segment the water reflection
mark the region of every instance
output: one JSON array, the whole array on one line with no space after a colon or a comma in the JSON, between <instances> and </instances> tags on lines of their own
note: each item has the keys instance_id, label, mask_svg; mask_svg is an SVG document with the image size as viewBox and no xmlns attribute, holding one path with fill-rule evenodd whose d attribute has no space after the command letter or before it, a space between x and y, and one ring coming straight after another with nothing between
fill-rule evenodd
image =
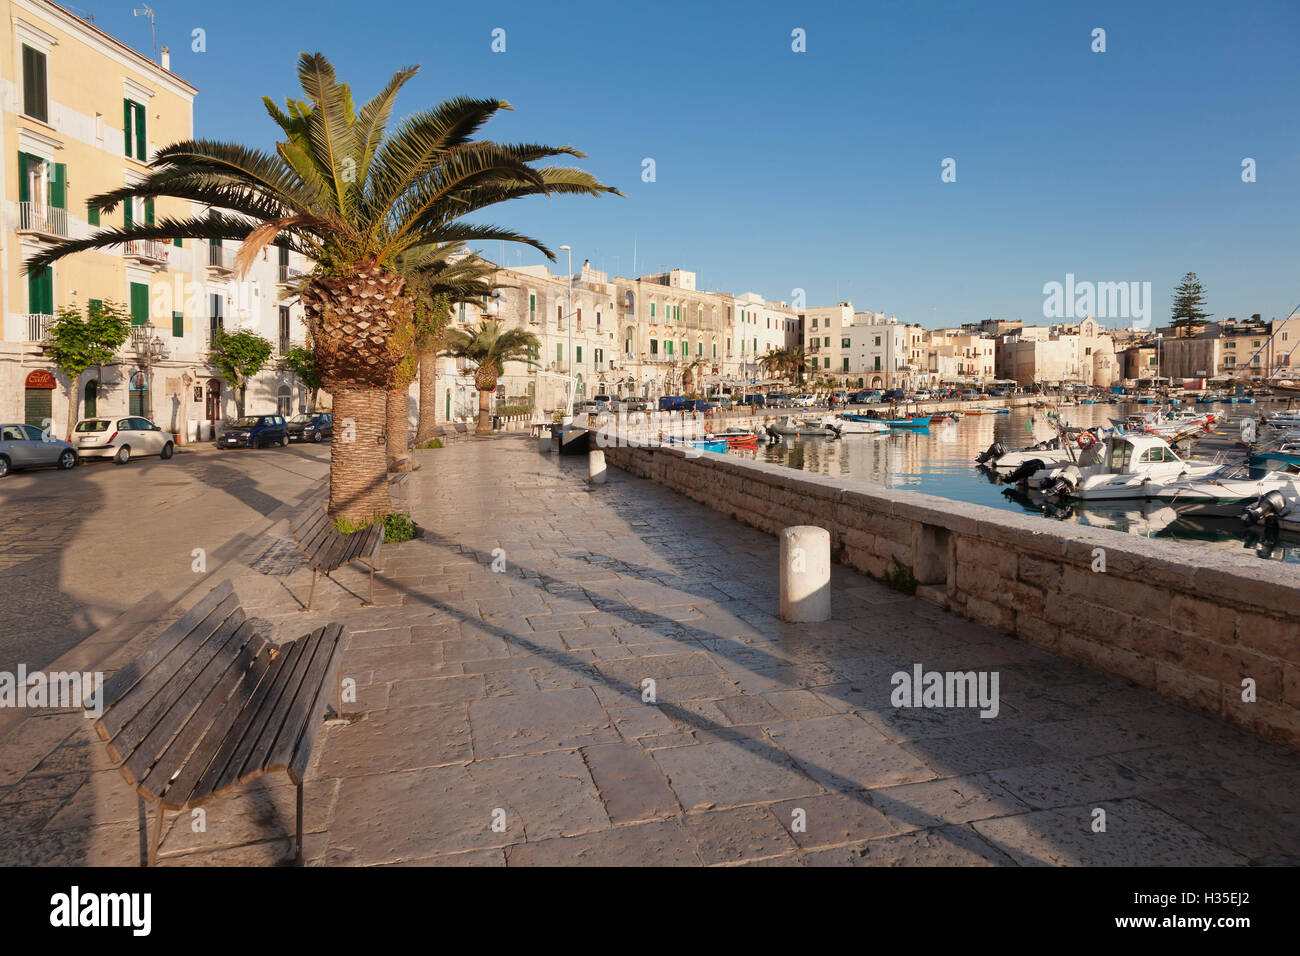
<instances>
[{"instance_id":1,"label":"water reflection","mask_svg":"<svg viewBox=\"0 0 1300 956\"><path fill-rule=\"evenodd\" d=\"M1012 449L1054 437L1055 432L1042 410L1023 408L1004 415L967 416L960 421L923 429L895 429L886 437L858 435L836 440L817 438L785 438L779 444L747 450L730 449L729 454L780 464L807 472L890 487L901 487L960 501L1043 515L1047 518L1124 531L1149 537L1199 542L1220 550L1247 550L1264 559L1300 563L1300 536L1288 532L1269 538L1258 529L1246 531L1237 519L1184 516L1160 502L1054 503L997 482L993 476L973 464L976 456L998 439ZM1135 412L1150 412L1151 406L1087 405L1062 409L1062 416L1071 424L1086 428ZM1258 414L1259 406L1215 406L1202 406L1229 417ZM1229 436L1239 433L1237 423L1228 420L1220 430Z\"/></svg>"}]
</instances>

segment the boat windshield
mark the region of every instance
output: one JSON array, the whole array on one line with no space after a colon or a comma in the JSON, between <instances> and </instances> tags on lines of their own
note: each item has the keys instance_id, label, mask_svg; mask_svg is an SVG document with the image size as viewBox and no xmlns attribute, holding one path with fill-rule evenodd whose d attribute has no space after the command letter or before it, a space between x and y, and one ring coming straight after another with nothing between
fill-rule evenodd
<instances>
[{"instance_id":1,"label":"boat windshield","mask_svg":"<svg viewBox=\"0 0 1300 956\"><path fill-rule=\"evenodd\" d=\"M1130 464L1132 453L1132 446L1128 441L1116 441L1112 442L1108 464L1108 470L1112 473L1118 474L1126 470Z\"/></svg>"}]
</instances>

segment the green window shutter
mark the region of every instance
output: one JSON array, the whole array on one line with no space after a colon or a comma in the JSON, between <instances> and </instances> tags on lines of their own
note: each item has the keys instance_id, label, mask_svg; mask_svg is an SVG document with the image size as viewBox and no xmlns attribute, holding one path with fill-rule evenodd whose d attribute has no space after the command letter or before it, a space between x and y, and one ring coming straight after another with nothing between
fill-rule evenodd
<instances>
[{"instance_id":1,"label":"green window shutter","mask_svg":"<svg viewBox=\"0 0 1300 956\"><path fill-rule=\"evenodd\" d=\"M146 126L145 107L141 104L133 104L135 112L135 124L134 129L136 144L136 158L142 161L147 159L146 142Z\"/></svg>"},{"instance_id":2,"label":"green window shutter","mask_svg":"<svg viewBox=\"0 0 1300 956\"><path fill-rule=\"evenodd\" d=\"M133 207L134 203L132 199L128 198L123 203L124 226L129 229L133 224Z\"/></svg>"},{"instance_id":3,"label":"green window shutter","mask_svg":"<svg viewBox=\"0 0 1300 956\"><path fill-rule=\"evenodd\" d=\"M141 283L130 283L130 300L131 320L132 326L143 326L149 319L149 288L147 284Z\"/></svg>"},{"instance_id":4,"label":"green window shutter","mask_svg":"<svg viewBox=\"0 0 1300 956\"><path fill-rule=\"evenodd\" d=\"M30 195L28 179L28 170L29 162L35 158L28 154L19 152L19 202L30 202Z\"/></svg>"},{"instance_id":5,"label":"green window shutter","mask_svg":"<svg viewBox=\"0 0 1300 956\"><path fill-rule=\"evenodd\" d=\"M100 226L100 212L97 206L88 203L87 208L87 221L89 225L96 226Z\"/></svg>"},{"instance_id":6,"label":"green window shutter","mask_svg":"<svg viewBox=\"0 0 1300 956\"><path fill-rule=\"evenodd\" d=\"M23 112L27 115L44 122L48 121L48 109L46 55L25 45L22 50L23 94Z\"/></svg>"},{"instance_id":7,"label":"green window shutter","mask_svg":"<svg viewBox=\"0 0 1300 956\"><path fill-rule=\"evenodd\" d=\"M672 340L665 340L666 353L670 355L673 354L674 344Z\"/></svg>"},{"instance_id":8,"label":"green window shutter","mask_svg":"<svg viewBox=\"0 0 1300 956\"><path fill-rule=\"evenodd\" d=\"M655 303L652 302L650 305L650 316L653 318L655 315Z\"/></svg>"},{"instance_id":9,"label":"green window shutter","mask_svg":"<svg viewBox=\"0 0 1300 956\"><path fill-rule=\"evenodd\" d=\"M54 174L49 194L51 207L60 209L66 209L66 164L54 164Z\"/></svg>"},{"instance_id":10,"label":"green window shutter","mask_svg":"<svg viewBox=\"0 0 1300 956\"><path fill-rule=\"evenodd\" d=\"M582 346L576 346L576 363L581 365L582 361Z\"/></svg>"},{"instance_id":11,"label":"green window shutter","mask_svg":"<svg viewBox=\"0 0 1300 956\"><path fill-rule=\"evenodd\" d=\"M176 238L172 240L175 247L183 247L183 240L180 238Z\"/></svg>"},{"instance_id":12,"label":"green window shutter","mask_svg":"<svg viewBox=\"0 0 1300 956\"><path fill-rule=\"evenodd\" d=\"M98 315L102 310L103 304L101 299L89 299L88 314L92 316Z\"/></svg>"},{"instance_id":13,"label":"green window shutter","mask_svg":"<svg viewBox=\"0 0 1300 956\"><path fill-rule=\"evenodd\" d=\"M717 355L717 347L716 343L713 343L712 348L712 357L716 359Z\"/></svg>"},{"instance_id":14,"label":"green window shutter","mask_svg":"<svg viewBox=\"0 0 1300 956\"><path fill-rule=\"evenodd\" d=\"M145 223L148 225L153 225L155 220L154 217L154 198L147 198L144 203Z\"/></svg>"},{"instance_id":15,"label":"green window shutter","mask_svg":"<svg viewBox=\"0 0 1300 956\"><path fill-rule=\"evenodd\" d=\"M557 363L563 363L563 345L558 343L557 342L556 349L556 359Z\"/></svg>"},{"instance_id":16,"label":"green window shutter","mask_svg":"<svg viewBox=\"0 0 1300 956\"><path fill-rule=\"evenodd\" d=\"M53 301L52 270L49 266L37 273L32 273L28 275L29 297L29 313L53 315Z\"/></svg>"},{"instance_id":17,"label":"green window shutter","mask_svg":"<svg viewBox=\"0 0 1300 956\"><path fill-rule=\"evenodd\" d=\"M133 115L132 102L128 99L124 99L123 129L124 137L124 154L128 157L132 157L132 136L131 132Z\"/></svg>"},{"instance_id":18,"label":"green window shutter","mask_svg":"<svg viewBox=\"0 0 1300 956\"><path fill-rule=\"evenodd\" d=\"M182 337L184 334L184 321L182 312L172 312L172 333L174 337Z\"/></svg>"}]
</instances>

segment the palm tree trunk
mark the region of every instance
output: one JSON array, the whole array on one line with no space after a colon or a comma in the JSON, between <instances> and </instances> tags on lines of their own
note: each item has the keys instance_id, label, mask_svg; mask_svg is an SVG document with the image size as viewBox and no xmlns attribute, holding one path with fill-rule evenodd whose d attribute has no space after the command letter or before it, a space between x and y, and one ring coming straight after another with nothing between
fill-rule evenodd
<instances>
[{"instance_id":1,"label":"palm tree trunk","mask_svg":"<svg viewBox=\"0 0 1300 956\"><path fill-rule=\"evenodd\" d=\"M479 409L478 422L476 428L476 436L492 435L490 409L490 400L494 390L479 390Z\"/></svg>"},{"instance_id":2,"label":"palm tree trunk","mask_svg":"<svg viewBox=\"0 0 1300 956\"><path fill-rule=\"evenodd\" d=\"M386 439L388 466L388 472L402 472L409 471L411 467L408 443L409 425L409 388L403 387L386 392Z\"/></svg>"},{"instance_id":3,"label":"palm tree trunk","mask_svg":"<svg viewBox=\"0 0 1300 956\"><path fill-rule=\"evenodd\" d=\"M421 351L419 363L419 404L416 442L421 443L429 441L436 437L437 395L436 375L437 357L431 348Z\"/></svg>"},{"instance_id":4,"label":"palm tree trunk","mask_svg":"<svg viewBox=\"0 0 1300 956\"><path fill-rule=\"evenodd\" d=\"M333 397L334 437L332 442L329 493L329 515L334 518L345 518L356 525L389 515L392 509L388 489L386 449L384 434L387 392L381 390L339 389Z\"/></svg>"}]
</instances>

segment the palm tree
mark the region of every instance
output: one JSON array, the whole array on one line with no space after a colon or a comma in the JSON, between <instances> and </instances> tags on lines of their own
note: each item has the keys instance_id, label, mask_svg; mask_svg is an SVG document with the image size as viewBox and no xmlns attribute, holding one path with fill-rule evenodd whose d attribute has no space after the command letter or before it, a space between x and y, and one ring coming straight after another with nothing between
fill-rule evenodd
<instances>
[{"instance_id":1,"label":"palm tree","mask_svg":"<svg viewBox=\"0 0 1300 956\"><path fill-rule=\"evenodd\" d=\"M759 359L758 364L769 377L776 377L786 374L789 364L789 349L782 348L772 350L766 353Z\"/></svg>"},{"instance_id":2,"label":"palm tree","mask_svg":"<svg viewBox=\"0 0 1300 956\"><path fill-rule=\"evenodd\" d=\"M446 332L446 354L467 359L475 364L474 376L475 386L479 393L479 416L475 434L480 436L491 434L490 397L496 389L499 376L503 374L505 361L518 361L534 365L533 352L541 345L536 335L521 329L502 329L499 322L484 318L473 332L453 329Z\"/></svg>"},{"instance_id":3,"label":"palm tree","mask_svg":"<svg viewBox=\"0 0 1300 956\"><path fill-rule=\"evenodd\" d=\"M413 298L415 335L412 348L396 367L393 385L386 398L387 457L390 471L409 471L410 463L408 442L409 412L409 386L418 373L421 379L418 442L432 438L436 396L436 355L443 345L443 334L449 320L451 307L457 303L475 301L493 293L495 287L485 279L496 271L495 265L465 253L463 242L424 246L398 257L395 268L407 278L409 295ZM425 437L420 437L428 421Z\"/></svg>"},{"instance_id":4,"label":"palm tree","mask_svg":"<svg viewBox=\"0 0 1300 956\"><path fill-rule=\"evenodd\" d=\"M126 200L171 197L211 213L98 230L89 237L58 242L29 258L26 269L36 271L73 252L113 247L135 239L241 240L234 266L244 272L267 244L278 243L314 261L317 267L298 292L322 385L334 395L334 414L347 438L332 443L329 514L361 524L390 511L384 436L386 397L414 340L413 305L406 278L395 267L398 257L431 245L472 240L501 240L530 244L553 259L551 251L539 241L501 227L464 223L463 218L494 204L525 195L617 192L579 169L529 165L548 156L583 155L571 147L497 143L473 137L507 102L459 97L407 117L389 136L388 128L396 95L418 68L401 69L375 97L356 110L349 85L337 82L333 66L322 54L301 54L297 71L306 100L288 99L283 110L267 97L263 104L284 135L272 154L233 143L194 139L161 148L142 180L90 198L91 205L107 213Z\"/></svg>"}]
</instances>

